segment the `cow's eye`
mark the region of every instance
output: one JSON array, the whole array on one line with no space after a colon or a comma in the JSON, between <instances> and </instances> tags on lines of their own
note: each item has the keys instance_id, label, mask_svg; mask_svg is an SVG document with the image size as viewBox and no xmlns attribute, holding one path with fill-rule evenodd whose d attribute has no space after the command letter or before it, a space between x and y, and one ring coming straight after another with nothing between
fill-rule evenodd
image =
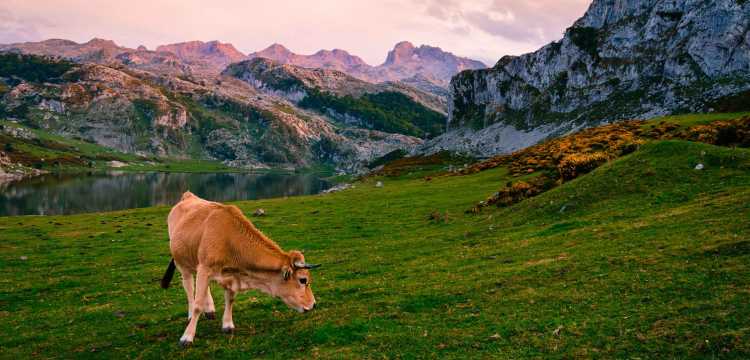
<instances>
[{"instance_id":1,"label":"cow's eye","mask_svg":"<svg viewBox=\"0 0 750 360\"><path fill-rule=\"evenodd\" d=\"M300 278L299 280L300 284L305 285L307 284L307 278Z\"/></svg>"}]
</instances>

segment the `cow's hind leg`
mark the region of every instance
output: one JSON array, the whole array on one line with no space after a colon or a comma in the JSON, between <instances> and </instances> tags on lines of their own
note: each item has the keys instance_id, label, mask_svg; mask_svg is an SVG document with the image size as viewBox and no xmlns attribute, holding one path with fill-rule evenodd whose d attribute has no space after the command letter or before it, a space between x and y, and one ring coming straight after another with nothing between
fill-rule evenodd
<instances>
[{"instance_id":1,"label":"cow's hind leg","mask_svg":"<svg viewBox=\"0 0 750 360\"><path fill-rule=\"evenodd\" d=\"M186 293L188 304L188 320L190 320L192 316L192 312L194 304L194 282L195 284L193 273L189 270L183 269L182 267L178 267L181 274L182 284Z\"/></svg>"},{"instance_id":2,"label":"cow's hind leg","mask_svg":"<svg viewBox=\"0 0 750 360\"><path fill-rule=\"evenodd\" d=\"M207 291L208 296L207 297L207 305L205 310L205 314L206 318L210 320L214 320L216 317L216 312L214 303L209 286L208 290Z\"/></svg>"},{"instance_id":3,"label":"cow's hind leg","mask_svg":"<svg viewBox=\"0 0 750 360\"><path fill-rule=\"evenodd\" d=\"M232 333L235 328L233 321L232 310L235 297L235 292L229 289L225 289L225 305L222 322L222 331L226 333Z\"/></svg>"},{"instance_id":4,"label":"cow's hind leg","mask_svg":"<svg viewBox=\"0 0 750 360\"><path fill-rule=\"evenodd\" d=\"M209 277L209 269L199 265L197 272L195 299L193 303L193 307L190 321L187 326L183 335L180 339L180 344L183 346L187 346L193 343L198 321L202 312L207 308Z\"/></svg>"}]
</instances>

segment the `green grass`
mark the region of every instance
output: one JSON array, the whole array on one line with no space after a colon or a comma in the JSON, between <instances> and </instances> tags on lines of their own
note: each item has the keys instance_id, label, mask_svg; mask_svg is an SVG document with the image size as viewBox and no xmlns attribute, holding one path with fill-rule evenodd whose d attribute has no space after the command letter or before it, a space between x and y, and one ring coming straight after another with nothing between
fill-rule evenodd
<instances>
[{"instance_id":1,"label":"green grass","mask_svg":"<svg viewBox=\"0 0 750 360\"><path fill-rule=\"evenodd\" d=\"M478 216L462 213L508 180L506 169L498 168L467 176L436 177L432 181L410 178L369 178L350 190L334 194L237 203L247 214L262 206L269 215L252 221L286 249L303 249L308 260L325 264L314 273L314 291L320 303L312 313L297 315L279 301L257 293L241 295L234 309L236 335L222 335L220 320L200 320L194 347L181 350L176 343L185 327L186 303L177 278L168 291L157 286L169 260L165 218L169 208L163 207L74 216L0 218L0 324L2 357L219 358L525 358L749 358L750 350L750 151L679 141L663 141L644 145L640 150L541 195L504 209L488 209ZM433 210L448 214L447 223L427 220ZM222 293L214 286L216 304L223 304ZM705 164L705 170L693 170L698 161ZM384 188L375 188L374 181L384 181Z\"/></svg>"},{"instance_id":2,"label":"green grass","mask_svg":"<svg viewBox=\"0 0 750 360\"><path fill-rule=\"evenodd\" d=\"M738 112L736 113L720 113L698 114L694 114L672 115L654 118L649 120L644 125L645 128L652 128L662 122L673 123L685 127L708 124L715 121L724 120L731 120L740 118L744 116L750 116L750 112Z\"/></svg>"}]
</instances>

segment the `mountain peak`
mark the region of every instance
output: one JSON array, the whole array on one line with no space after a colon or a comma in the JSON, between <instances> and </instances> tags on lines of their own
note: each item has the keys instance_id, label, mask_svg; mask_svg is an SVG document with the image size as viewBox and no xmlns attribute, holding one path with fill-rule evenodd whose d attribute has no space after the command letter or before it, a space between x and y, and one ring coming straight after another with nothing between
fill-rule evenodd
<instances>
[{"instance_id":1,"label":"mountain peak","mask_svg":"<svg viewBox=\"0 0 750 360\"><path fill-rule=\"evenodd\" d=\"M415 49L415 47L412 42L406 41L401 41L394 46L394 50L411 50Z\"/></svg>"},{"instance_id":2,"label":"mountain peak","mask_svg":"<svg viewBox=\"0 0 750 360\"><path fill-rule=\"evenodd\" d=\"M394 46L393 50L389 51L385 64L386 65L392 65L407 62L413 57L416 48L411 42L403 41L398 43Z\"/></svg>"},{"instance_id":3,"label":"mountain peak","mask_svg":"<svg viewBox=\"0 0 750 360\"><path fill-rule=\"evenodd\" d=\"M290 50L283 45L278 43L274 43L260 52L264 52L283 53L292 53Z\"/></svg>"},{"instance_id":4,"label":"mountain peak","mask_svg":"<svg viewBox=\"0 0 750 360\"><path fill-rule=\"evenodd\" d=\"M117 47L116 43L114 41L105 39L97 38L92 38L92 39L85 43L84 45L98 46L101 47Z\"/></svg>"}]
</instances>

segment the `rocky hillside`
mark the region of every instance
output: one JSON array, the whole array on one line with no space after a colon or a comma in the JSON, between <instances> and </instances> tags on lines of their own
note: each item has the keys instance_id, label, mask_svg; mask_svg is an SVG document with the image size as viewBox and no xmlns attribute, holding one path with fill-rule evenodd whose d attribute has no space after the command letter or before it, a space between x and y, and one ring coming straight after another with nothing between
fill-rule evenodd
<instances>
[{"instance_id":1,"label":"rocky hillside","mask_svg":"<svg viewBox=\"0 0 750 360\"><path fill-rule=\"evenodd\" d=\"M441 98L398 83L389 83L373 84L355 78L339 71L326 69L311 69L285 64L262 58L257 58L231 65L221 74L242 80L260 91L287 99L300 107L312 110L334 119L342 125L358 127L422 137L429 137L442 133L444 125L444 105Z\"/></svg>"},{"instance_id":2,"label":"rocky hillside","mask_svg":"<svg viewBox=\"0 0 750 360\"><path fill-rule=\"evenodd\" d=\"M247 83L230 76L220 76L210 81L195 81L161 75L126 67L117 68L93 63L77 63L28 55L0 54L0 116L29 126L65 136L78 138L129 153L187 158L219 159L228 165L254 168L277 167L295 168L328 163L342 170L354 171L371 160L397 149L411 150L422 143L420 139L405 135L349 126L341 126L326 116L297 107L285 98L261 91Z\"/></svg>"},{"instance_id":3,"label":"rocky hillside","mask_svg":"<svg viewBox=\"0 0 750 360\"><path fill-rule=\"evenodd\" d=\"M434 89L435 86L442 87L447 87L451 77L463 70L486 68L484 64L478 61L456 56L439 48L425 45L416 47L409 42L400 42L389 53L384 63L377 66L368 65L362 59L343 50L335 49L330 51L323 50L311 55L302 55L296 54L279 44L274 44L263 50L249 55L250 58L267 58L283 64L287 64L310 68L317 68L337 70L366 81L375 83L384 82L392 82L415 78L421 81L411 83L418 85L421 90L440 93L441 89Z\"/></svg>"},{"instance_id":4,"label":"rocky hillside","mask_svg":"<svg viewBox=\"0 0 750 360\"><path fill-rule=\"evenodd\" d=\"M673 113L707 111L741 97L750 87L750 3L738 0L716 0L712 1L672 0L595 0L584 16L567 29L563 38L529 54L503 57L492 69L464 71L451 80L452 99L448 125L451 131L428 144L425 150L453 149L484 155L508 152L531 145L545 138L596 124L632 118L644 118Z\"/></svg>"}]
</instances>

